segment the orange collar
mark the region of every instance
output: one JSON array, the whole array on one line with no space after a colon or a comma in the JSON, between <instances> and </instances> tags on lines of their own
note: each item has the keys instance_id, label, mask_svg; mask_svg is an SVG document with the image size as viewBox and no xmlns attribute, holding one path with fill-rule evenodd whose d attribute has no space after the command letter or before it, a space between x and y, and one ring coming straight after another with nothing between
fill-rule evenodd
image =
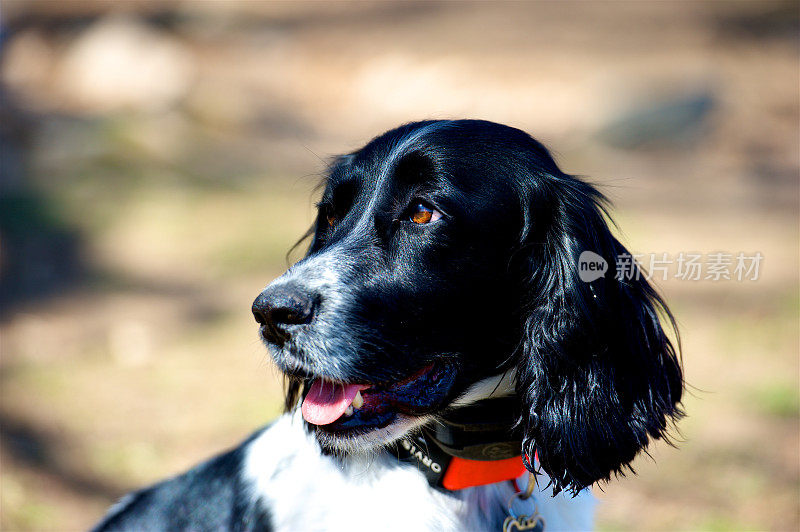
<instances>
[{"instance_id":1,"label":"orange collar","mask_svg":"<svg viewBox=\"0 0 800 532\"><path fill-rule=\"evenodd\" d=\"M454 491L472 487L492 484L515 479L527 471L520 455L501 459L474 460L450 455L439 447L432 439L419 435L414 435L398 443L393 450L400 461L415 464L424 475L432 487L445 491Z\"/></svg>"},{"instance_id":2,"label":"orange collar","mask_svg":"<svg viewBox=\"0 0 800 532\"><path fill-rule=\"evenodd\" d=\"M493 461L484 461L470 460L457 457L452 458L442 479L442 486L449 491L453 491L471 487L486 485L509 480L514 480L527 471L520 456L505 459Z\"/></svg>"},{"instance_id":3,"label":"orange collar","mask_svg":"<svg viewBox=\"0 0 800 532\"><path fill-rule=\"evenodd\" d=\"M402 461L416 464L431 486L444 491L452 491L515 479L526 471L521 454L522 439L519 429L516 425L519 418L519 399L513 395L482 400L471 405L451 410L435 422L395 444L391 450Z\"/></svg>"}]
</instances>

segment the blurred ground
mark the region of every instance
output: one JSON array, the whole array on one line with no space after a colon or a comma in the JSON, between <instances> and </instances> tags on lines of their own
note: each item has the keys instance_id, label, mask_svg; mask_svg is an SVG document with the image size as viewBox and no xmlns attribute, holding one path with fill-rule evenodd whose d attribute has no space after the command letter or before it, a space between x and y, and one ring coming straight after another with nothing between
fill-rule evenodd
<instances>
[{"instance_id":1,"label":"blurred ground","mask_svg":"<svg viewBox=\"0 0 800 532\"><path fill-rule=\"evenodd\" d=\"M329 155L356 148L386 128L418 118L477 117L524 128L553 149L565 171L590 176L614 201L623 241L636 253L760 252L765 256L758 281L659 281L682 327L688 393L678 449L659 445L636 465L637 474L598 489L600 528L610 530L797 530L800 525L798 310L798 116L798 3L477 3L34 2L4 1L0 101L0 340L0 526L5 530L84 529L122 492L179 471L237 441L279 413L280 383L257 336L248 308L255 294L286 266L285 253L310 223L314 187Z\"/></svg>"}]
</instances>

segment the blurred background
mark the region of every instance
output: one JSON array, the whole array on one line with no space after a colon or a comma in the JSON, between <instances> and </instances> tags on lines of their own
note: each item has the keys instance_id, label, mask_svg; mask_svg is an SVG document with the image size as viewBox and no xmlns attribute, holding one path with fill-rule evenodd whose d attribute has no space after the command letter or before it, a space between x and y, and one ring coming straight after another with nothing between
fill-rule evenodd
<instances>
[{"instance_id":1,"label":"blurred background","mask_svg":"<svg viewBox=\"0 0 800 532\"><path fill-rule=\"evenodd\" d=\"M312 221L315 187L330 156L352 150L388 128L416 119L471 117L503 122L526 130L550 147L565 171L590 176L615 203L621 238L634 253L762 253L758 280L677 280L657 281L681 324L688 391L677 450L660 444L635 464L638 474L596 489L601 530L797 530L800 524L798 309L799 79L800 22L798 2L457 3L439 2L282 3L233 1L3 1L0 57L0 460L0 526L5 530L84 529L124 492L181 470L237 442L280 412L281 382L257 336L249 305L258 292L288 265L286 252Z\"/></svg>"}]
</instances>

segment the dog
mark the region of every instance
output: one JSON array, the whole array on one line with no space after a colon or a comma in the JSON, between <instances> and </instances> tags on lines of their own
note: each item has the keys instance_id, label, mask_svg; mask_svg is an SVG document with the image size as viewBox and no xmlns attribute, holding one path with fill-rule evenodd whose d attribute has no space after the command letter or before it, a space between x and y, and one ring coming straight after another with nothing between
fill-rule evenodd
<instances>
[{"instance_id":1,"label":"dog","mask_svg":"<svg viewBox=\"0 0 800 532\"><path fill-rule=\"evenodd\" d=\"M252 307L261 336L286 379L286 414L236 448L174 478L129 495L112 508L95 530L554 530L591 528L594 502L587 488L630 470L630 461L654 439L669 439L669 429L683 414L680 401L684 387L675 322L664 302L633 263L634 275L617 275L617 258L628 253L609 230L606 200L590 183L561 171L545 147L522 130L481 120L440 120L409 123L376 137L360 150L337 158L329 166L307 254L259 294ZM610 267L590 282L581 279L577 259L586 250L600 256Z\"/></svg>"}]
</instances>

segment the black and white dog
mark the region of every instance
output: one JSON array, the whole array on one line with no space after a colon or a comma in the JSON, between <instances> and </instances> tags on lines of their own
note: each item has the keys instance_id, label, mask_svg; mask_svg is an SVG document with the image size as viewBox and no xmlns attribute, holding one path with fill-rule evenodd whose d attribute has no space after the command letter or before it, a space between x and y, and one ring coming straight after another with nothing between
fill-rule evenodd
<instances>
[{"instance_id":1,"label":"black and white dog","mask_svg":"<svg viewBox=\"0 0 800 532\"><path fill-rule=\"evenodd\" d=\"M123 498L98 526L98 530L500 530L507 519L512 528L591 529L593 500L586 487L622 472L651 439L664 438L671 423L679 418L683 382L678 353L664 329L674 330L674 321L656 291L640 275L615 276L616 258L627 252L608 230L604 198L590 184L562 172L542 145L520 130L483 120L440 121L411 123L381 135L356 152L335 159L329 170L307 255L267 287L255 300L252 310L275 362L287 377L287 414L240 445L184 474ZM591 282L582 282L577 259L585 250L598 254L609 268ZM539 474L532 498L522 494L532 477L526 470Z\"/></svg>"}]
</instances>

